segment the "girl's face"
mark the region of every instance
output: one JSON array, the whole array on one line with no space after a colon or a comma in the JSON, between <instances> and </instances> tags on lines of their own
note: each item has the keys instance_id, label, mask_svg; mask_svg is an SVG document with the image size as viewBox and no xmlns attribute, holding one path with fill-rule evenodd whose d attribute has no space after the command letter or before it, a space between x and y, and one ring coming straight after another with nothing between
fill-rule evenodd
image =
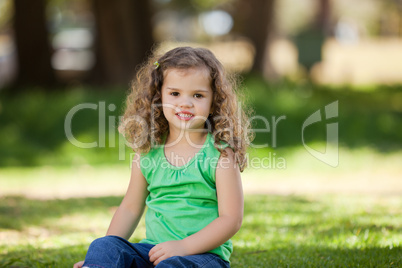
<instances>
[{"instance_id":1,"label":"girl's face","mask_svg":"<svg viewBox=\"0 0 402 268\"><path fill-rule=\"evenodd\" d=\"M211 107L212 105L213 93L210 85L211 83L209 75L209 71L204 68L192 68L188 69L169 69L164 72L164 82L162 86L162 99L163 113L169 124L169 128L172 132L173 129L181 131L199 129L203 129L207 118L212 111Z\"/></svg>"}]
</instances>

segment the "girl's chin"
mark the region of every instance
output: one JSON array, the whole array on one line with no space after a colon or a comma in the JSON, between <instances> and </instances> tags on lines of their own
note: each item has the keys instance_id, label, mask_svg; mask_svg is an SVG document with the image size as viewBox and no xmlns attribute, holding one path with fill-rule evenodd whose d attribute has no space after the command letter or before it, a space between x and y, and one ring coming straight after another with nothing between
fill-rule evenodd
<instances>
[{"instance_id":1,"label":"girl's chin","mask_svg":"<svg viewBox=\"0 0 402 268\"><path fill-rule=\"evenodd\" d=\"M173 125L176 129L185 130L193 130L204 129L205 122L187 121L180 121L176 123L178 124L173 124L169 125L172 126Z\"/></svg>"}]
</instances>

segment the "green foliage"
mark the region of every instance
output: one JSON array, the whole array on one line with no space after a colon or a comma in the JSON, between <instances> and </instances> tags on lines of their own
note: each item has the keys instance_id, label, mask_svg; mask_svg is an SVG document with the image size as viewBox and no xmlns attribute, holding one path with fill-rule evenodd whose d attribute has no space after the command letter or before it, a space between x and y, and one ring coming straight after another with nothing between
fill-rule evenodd
<instances>
[{"instance_id":1,"label":"green foliage","mask_svg":"<svg viewBox=\"0 0 402 268\"><path fill-rule=\"evenodd\" d=\"M0 166L70 165L75 164L88 164L95 165L109 163L118 163L122 158L126 160L130 158L131 148L119 149L119 142L124 140L117 132L118 118L122 113L125 94L123 90L98 90L87 88L77 88L64 92L46 93L34 91L13 97L5 95L0 97ZM270 132L257 132L254 143L259 145L268 143L270 149L289 149L302 147L301 136L303 122L319 108L324 118L324 106L339 100L339 117L315 123L307 128L304 133L306 142L313 144L326 141L326 124L338 122L340 146L351 148L369 147L380 152L390 152L400 150L402 146L402 86L382 86L369 90L357 90L346 87L336 88L321 87L308 84L296 84L284 81L278 84L269 84L258 78L249 76L244 81L245 91L255 115L262 116L268 120ZM95 104L97 109L81 109L72 117L72 133L78 141L88 143L105 141L105 147L79 148L70 143L66 137L64 125L68 112L78 105L83 103ZM99 128L103 118L99 115L102 102L105 108L103 115L105 126L105 137L99 137ZM252 121L255 129L267 128L262 120L256 119ZM115 105L116 109L110 110L108 105ZM272 129L276 124L276 130Z\"/></svg>"},{"instance_id":2,"label":"green foliage","mask_svg":"<svg viewBox=\"0 0 402 268\"><path fill-rule=\"evenodd\" d=\"M262 80L250 75L244 82L247 93L253 98L251 102L256 115L262 115L270 121L271 133L257 133L255 142L259 144L270 142L273 134L273 115L276 121L281 115L287 117L283 120L277 122L277 148L301 146L302 126L305 120L316 111L320 109L323 120L308 127L304 133L306 142L326 142L326 124L339 122L339 141L341 145L350 148L371 147L381 152L387 152L402 149L402 86L379 86L373 89L366 90L357 88L343 87L334 88L319 86L307 83L296 84L286 81L275 84L268 84ZM325 120L324 107L334 101L338 101L339 117ZM255 128L264 128L264 124L260 120L255 120Z\"/></svg>"},{"instance_id":3,"label":"green foliage","mask_svg":"<svg viewBox=\"0 0 402 268\"><path fill-rule=\"evenodd\" d=\"M227 4L235 1L231 0L196 0L192 0L194 6L199 9L202 10L210 10L217 7L217 6Z\"/></svg>"},{"instance_id":4,"label":"green foliage","mask_svg":"<svg viewBox=\"0 0 402 268\"><path fill-rule=\"evenodd\" d=\"M0 159L0 166L16 166L23 165L27 166L51 164L63 165L90 163L94 164L104 163L113 159L110 155L118 150L119 137L117 132L118 116L121 115L124 98L124 91L97 91L89 89L85 90L77 88L67 92L46 93L34 90L26 94L17 96L3 96L0 101L0 123L2 127L0 131L0 145L2 152ZM101 139L105 141L105 148L101 147L86 149L76 147L67 140L65 129L66 117L69 111L81 104L97 105L95 109L88 108L78 110L71 119L71 127L74 138L84 143L99 142L99 127L101 120L107 121L105 128L107 137ZM109 137L111 132L115 135L114 141L117 145L109 146ZM100 106L103 102L105 106L105 112L100 114ZM107 109L111 104L116 105L114 111ZM110 116L114 116L114 122L110 120ZM112 127L109 133L109 120Z\"/></svg>"},{"instance_id":5,"label":"green foliage","mask_svg":"<svg viewBox=\"0 0 402 268\"><path fill-rule=\"evenodd\" d=\"M159 8L164 8L168 7L172 9L180 10L182 13L183 11L190 12L200 12L208 10L211 10L220 6L223 6L229 4L234 4L232 3L236 1L234 0L189 0L191 1L185 0L172 0L168 1L164 0L158 0L154 2L156 2L160 4Z\"/></svg>"},{"instance_id":6,"label":"green foliage","mask_svg":"<svg viewBox=\"0 0 402 268\"><path fill-rule=\"evenodd\" d=\"M13 11L13 4L11 0L1 0L0 3L0 30L1 30L6 26L10 23L12 17Z\"/></svg>"}]
</instances>

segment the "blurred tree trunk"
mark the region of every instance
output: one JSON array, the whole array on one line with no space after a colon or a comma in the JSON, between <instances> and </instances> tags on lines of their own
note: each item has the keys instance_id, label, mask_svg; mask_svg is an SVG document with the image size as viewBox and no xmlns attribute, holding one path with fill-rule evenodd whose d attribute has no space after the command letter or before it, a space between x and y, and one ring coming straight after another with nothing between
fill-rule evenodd
<instances>
[{"instance_id":1,"label":"blurred tree trunk","mask_svg":"<svg viewBox=\"0 0 402 268\"><path fill-rule=\"evenodd\" d=\"M255 48L254 63L253 61L252 71L265 76L268 78L272 78L276 77L275 70L274 72L269 54L269 49L270 39L273 31L274 11L275 0L239 0L237 8L235 21L237 25L236 27L244 36L248 37L253 44Z\"/></svg>"},{"instance_id":2,"label":"blurred tree trunk","mask_svg":"<svg viewBox=\"0 0 402 268\"><path fill-rule=\"evenodd\" d=\"M14 19L13 23L17 54L17 65L18 63L17 77L14 85L18 90L23 88L20 86L42 86L46 87L54 85L56 81L54 72L51 66L51 50L46 23L45 6L46 8L45 0L14 0Z\"/></svg>"},{"instance_id":3,"label":"blurred tree trunk","mask_svg":"<svg viewBox=\"0 0 402 268\"><path fill-rule=\"evenodd\" d=\"M153 43L150 6L148 0L117 0L113 1L107 0L93 0L93 5L96 24L96 31L95 46L96 62L90 80L95 83L110 84L128 84L133 77L135 72L135 67L144 60L152 47Z\"/></svg>"},{"instance_id":4,"label":"blurred tree trunk","mask_svg":"<svg viewBox=\"0 0 402 268\"><path fill-rule=\"evenodd\" d=\"M319 30L326 36L328 36L332 34L331 15L331 0L319 0L318 2L316 20L316 25L315 27Z\"/></svg>"}]
</instances>

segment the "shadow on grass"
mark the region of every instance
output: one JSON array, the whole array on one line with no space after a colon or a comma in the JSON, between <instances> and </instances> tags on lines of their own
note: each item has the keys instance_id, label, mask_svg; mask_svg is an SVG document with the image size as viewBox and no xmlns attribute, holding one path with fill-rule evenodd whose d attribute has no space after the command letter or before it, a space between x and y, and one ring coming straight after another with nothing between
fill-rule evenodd
<instances>
[{"instance_id":1,"label":"shadow on grass","mask_svg":"<svg viewBox=\"0 0 402 268\"><path fill-rule=\"evenodd\" d=\"M6 255L0 255L0 267L7 267L20 268L25 267L29 268L34 267L39 268L58 267L56 268L63 267L69 268L73 267L73 264L79 261L84 259L88 245L83 246L80 245L76 246L69 246L56 249L45 249L35 248L31 246L27 246L26 249L14 251Z\"/></svg>"},{"instance_id":2,"label":"shadow on grass","mask_svg":"<svg viewBox=\"0 0 402 268\"><path fill-rule=\"evenodd\" d=\"M272 248L266 250L259 248L254 250L250 248L244 249L235 247L234 252L231 258L232 267L294 267L298 268L303 267L393 267L401 267L402 263L402 247L387 248L373 247L357 249L337 248L336 249L323 246L318 247L305 245L295 246L294 244L290 244L285 247L276 247L273 244Z\"/></svg>"},{"instance_id":3,"label":"shadow on grass","mask_svg":"<svg viewBox=\"0 0 402 268\"><path fill-rule=\"evenodd\" d=\"M402 267L402 249L396 240L402 231L400 223L400 204L394 200L390 203L385 202L372 208L370 212L362 212L361 203L348 196L348 207L355 207L350 211L330 198L322 197L283 196L267 195L250 195L245 197L245 211L242 229L232 238L235 248L231 259L233 267ZM7 233L7 230L19 231L28 226L37 225L46 228L53 228L48 219L57 219L65 215L77 213L83 215L107 211L120 204L121 197L77 198L62 200L35 200L14 196L7 196L0 199L0 228ZM40 244L22 245L5 248L5 254L0 255L0 267L71 267L73 263L84 258L88 245L80 244L72 247L70 242L59 242L55 248L42 248ZM51 243L59 235L64 235L73 231L63 228L53 237L46 238ZM82 236L88 235L83 231Z\"/></svg>"},{"instance_id":4,"label":"shadow on grass","mask_svg":"<svg viewBox=\"0 0 402 268\"><path fill-rule=\"evenodd\" d=\"M33 225L38 226L50 219L56 219L68 214L79 213L85 215L89 215L90 213L99 212L107 213L109 209L119 205L123 197L114 196L91 198L75 198L59 200L42 200L30 199L20 196L7 196L0 198L0 229L22 230L24 227Z\"/></svg>"},{"instance_id":5,"label":"shadow on grass","mask_svg":"<svg viewBox=\"0 0 402 268\"><path fill-rule=\"evenodd\" d=\"M286 229L286 231L296 234L299 232L307 231L320 237L325 237L328 239L344 234L358 235L362 232L367 231L380 234L387 232L402 233L402 226L400 222L402 210L398 202L390 206L377 204L375 207L368 207L364 204L356 204L342 205L334 204L331 195L316 198L290 195L249 195L245 197L243 229L265 232L270 229L271 230ZM356 197L350 202L359 201L359 196Z\"/></svg>"},{"instance_id":6,"label":"shadow on grass","mask_svg":"<svg viewBox=\"0 0 402 268\"><path fill-rule=\"evenodd\" d=\"M322 246L318 247L310 246L297 246L291 243L284 247L275 247L274 245L269 249L239 248L235 247L231 259L231 267L238 267L332 267L401 267L402 263L402 247L386 248L374 247L358 249L351 249L341 248L335 249ZM14 251L6 255L0 256L0 267L72 267L75 262L84 259L88 245L80 245L76 246L71 246L54 249L40 249L29 246L25 250Z\"/></svg>"},{"instance_id":7,"label":"shadow on grass","mask_svg":"<svg viewBox=\"0 0 402 268\"><path fill-rule=\"evenodd\" d=\"M374 247L358 249L353 249L339 248L335 249L322 246L318 247L310 246L297 246L290 244L285 247L274 247L267 249L239 248L235 247L231 259L231 267L293 267L297 268L304 267L374 267L401 267L402 263L402 247L386 248ZM10 253L11 254L1 256L0 267L67 267L71 268L75 262L84 259L88 245L70 246L57 249L44 249L30 248Z\"/></svg>"},{"instance_id":8,"label":"shadow on grass","mask_svg":"<svg viewBox=\"0 0 402 268\"><path fill-rule=\"evenodd\" d=\"M56 219L66 215L77 213L85 215L94 212L106 212L111 208L119 205L123 197L119 196L92 197L82 198L56 199L46 200L32 199L21 196L6 196L0 198L0 228L7 229L21 230L28 225L40 225L44 222L50 219ZM296 196L253 196L251 200L246 199L245 206L245 216L250 215L258 215L262 213L273 215L282 215L286 214L297 215L305 215L309 214L318 215L317 208L315 212L311 208L312 201Z\"/></svg>"}]
</instances>

